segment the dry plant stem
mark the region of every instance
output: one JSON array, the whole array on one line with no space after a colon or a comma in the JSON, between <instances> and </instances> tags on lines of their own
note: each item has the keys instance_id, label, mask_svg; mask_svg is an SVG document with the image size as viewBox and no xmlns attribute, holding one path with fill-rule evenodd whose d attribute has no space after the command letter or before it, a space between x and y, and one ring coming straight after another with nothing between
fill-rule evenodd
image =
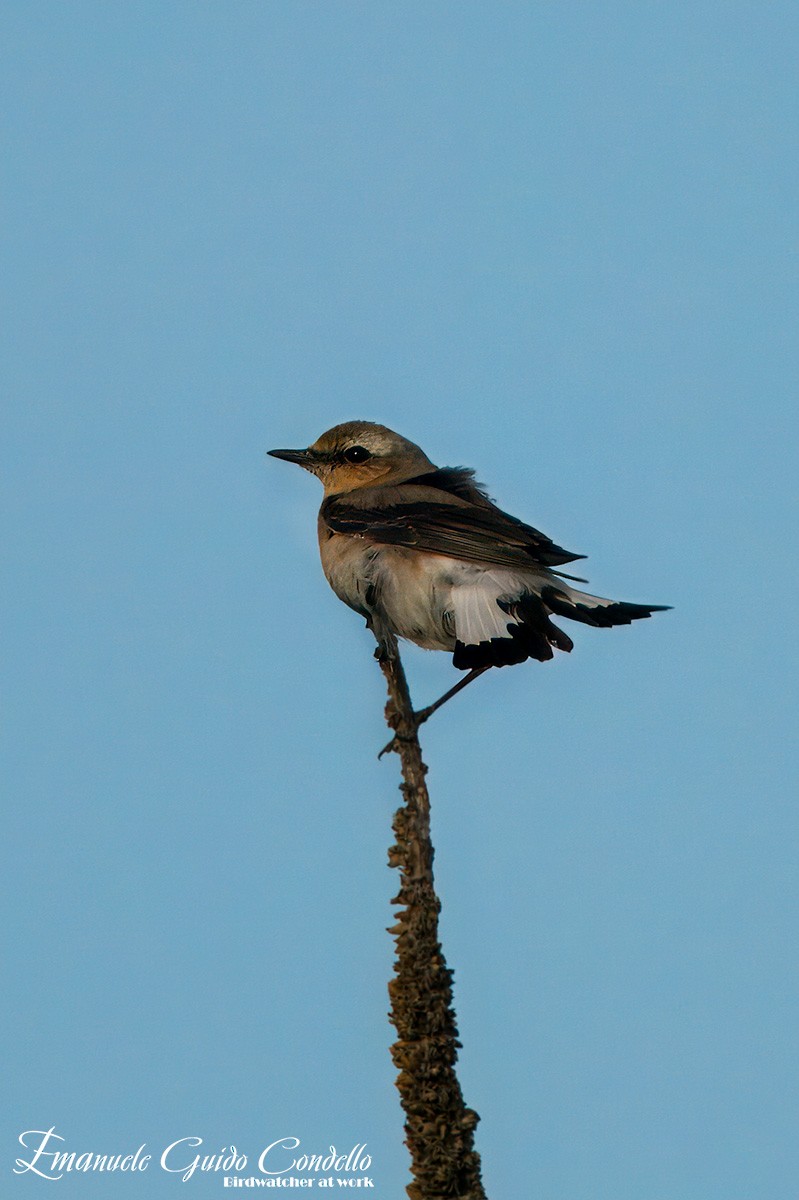
<instances>
[{"instance_id":1,"label":"dry plant stem","mask_svg":"<svg viewBox=\"0 0 799 1200\"><path fill-rule=\"evenodd\" d=\"M446 964L438 938L439 901L434 890L429 798L425 780L427 769L423 762L407 682L395 643L387 643L377 653L388 687L387 722L397 736L391 747L401 759L403 804L395 814L393 825L396 842L389 852L389 864L400 869L401 887L392 903L400 906L396 925L389 931L396 937L397 953L395 976L389 985L391 1021L399 1035L390 1052L399 1071L397 1085L405 1115L406 1144L410 1150L412 1181L406 1188L410 1200L485 1200L479 1157L473 1144L478 1115L466 1106L454 1068L460 1045L452 1001L452 973Z\"/></svg>"}]
</instances>

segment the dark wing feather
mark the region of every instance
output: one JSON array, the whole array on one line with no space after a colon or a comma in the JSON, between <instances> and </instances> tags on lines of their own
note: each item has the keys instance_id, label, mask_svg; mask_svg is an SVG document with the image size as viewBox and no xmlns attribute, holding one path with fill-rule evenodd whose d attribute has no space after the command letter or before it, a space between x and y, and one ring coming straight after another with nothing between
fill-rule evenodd
<instances>
[{"instance_id":1,"label":"dark wing feather","mask_svg":"<svg viewBox=\"0 0 799 1200\"><path fill-rule=\"evenodd\" d=\"M414 480L394 487L371 489L328 498L322 506L322 518L333 532L361 537L376 544L394 545L465 560L519 568L533 565L556 566L584 557L567 551L540 532L497 508L480 493L480 503L469 502L461 493ZM449 491L453 499L444 501L441 490Z\"/></svg>"},{"instance_id":2,"label":"dark wing feather","mask_svg":"<svg viewBox=\"0 0 799 1200\"><path fill-rule=\"evenodd\" d=\"M459 468L437 468L433 471L409 480L404 486L424 486L434 488L482 507L494 507L493 502L482 485L475 480L475 471L469 468L457 467Z\"/></svg>"}]
</instances>

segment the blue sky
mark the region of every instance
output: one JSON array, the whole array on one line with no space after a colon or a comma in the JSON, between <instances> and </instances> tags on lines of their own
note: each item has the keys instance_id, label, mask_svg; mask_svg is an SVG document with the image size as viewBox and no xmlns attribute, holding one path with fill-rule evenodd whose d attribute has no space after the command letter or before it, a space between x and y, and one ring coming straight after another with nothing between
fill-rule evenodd
<instances>
[{"instance_id":1,"label":"blue sky","mask_svg":"<svg viewBox=\"0 0 799 1200\"><path fill-rule=\"evenodd\" d=\"M399 765L383 759L383 684L366 630L326 587L314 542L318 484L264 450L306 444L343 419L377 419L418 442L439 465L472 465L500 503L577 552L597 593L675 608L627 630L576 629L573 655L491 673L425 727L445 952L455 974L463 1092L482 1117L477 1134L488 1195L570 1200L793 1200L796 1188L795 573L797 14L790 4L170 3L8 3L3 16L4 193L4 775L9 784L4 836L6 995L2 1194L36 1196L57 1185L12 1172L20 1131L55 1127L69 1149L121 1154L197 1135L209 1154L234 1145L252 1159L272 1140L293 1134L310 1153L367 1143L377 1197L399 1197L408 1176L386 1015L395 875L385 866ZM63 1177L59 1198L219 1194L218 1174L183 1182L155 1166L142 1178ZM448 656L409 649L405 663L420 706L454 682Z\"/></svg>"}]
</instances>

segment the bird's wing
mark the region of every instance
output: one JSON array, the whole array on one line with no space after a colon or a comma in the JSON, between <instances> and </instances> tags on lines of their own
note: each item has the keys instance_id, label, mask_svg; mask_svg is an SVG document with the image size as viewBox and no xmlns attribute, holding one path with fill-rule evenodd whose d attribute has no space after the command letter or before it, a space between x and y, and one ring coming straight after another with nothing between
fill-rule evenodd
<instances>
[{"instance_id":1,"label":"bird's wing","mask_svg":"<svg viewBox=\"0 0 799 1200\"><path fill-rule=\"evenodd\" d=\"M468 561L522 568L533 565L556 566L584 557L567 551L537 530L504 512L489 502L476 504L456 496L443 501L441 489L413 483L391 487L366 489L328 498L323 505L321 514L330 531L360 537L375 544L400 546Z\"/></svg>"}]
</instances>

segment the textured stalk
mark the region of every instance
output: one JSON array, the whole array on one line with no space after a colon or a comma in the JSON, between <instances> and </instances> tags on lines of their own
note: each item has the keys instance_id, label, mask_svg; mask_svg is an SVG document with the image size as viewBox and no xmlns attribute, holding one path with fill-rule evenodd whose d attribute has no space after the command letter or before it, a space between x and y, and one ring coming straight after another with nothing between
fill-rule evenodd
<instances>
[{"instance_id":1,"label":"textured stalk","mask_svg":"<svg viewBox=\"0 0 799 1200\"><path fill-rule=\"evenodd\" d=\"M399 1071L397 1083L405 1116L406 1144L410 1152L412 1181L406 1188L410 1200L485 1200L479 1156L474 1147L474 1132L479 1116L465 1104L455 1070L459 1040L452 998L452 971L448 968L437 936L440 904L434 888L433 867L434 853L430 837L430 805L418 736L406 678L394 640L377 653L388 687L386 719L395 736L391 748L401 757L403 805L395 813L393 826L396 842L389 851L389 864L400 869L401 887L392 903L400 906L392 932L396 941L395 976L389 984L391 1007L390 1019L398 1034L390 1053Z\"/></svg>"}]
</instances>

